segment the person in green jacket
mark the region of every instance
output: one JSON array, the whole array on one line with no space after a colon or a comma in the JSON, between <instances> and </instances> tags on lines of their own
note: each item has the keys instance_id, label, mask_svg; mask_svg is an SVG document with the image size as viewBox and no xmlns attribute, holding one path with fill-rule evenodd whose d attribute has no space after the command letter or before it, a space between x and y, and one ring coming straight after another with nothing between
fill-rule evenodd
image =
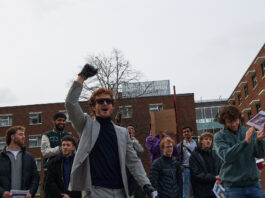
<instances>
[{"instance_id":1,"label":"person in green jacket","mask_svg":"<svg viewBox=\"0 0 265 198\"><path fill-rule=\"evenodd\" d=\"M255 131L254 127L249 128L245 127L240 124L241 117L241 113L236 107L228 105L224 107L221 111L219 115L219 122L225 126L223 130L221 130L215 134L214 139L214 147L218 156L220 157L223 162L221 167L220 174L219 174L225 189L226 198L234 197L247 198L261 198L265 197L265 193L263 191L259 182L260 174L256 165L255 158L265 158L265 128L261 131Z\"/></svg>"}]
</instances>

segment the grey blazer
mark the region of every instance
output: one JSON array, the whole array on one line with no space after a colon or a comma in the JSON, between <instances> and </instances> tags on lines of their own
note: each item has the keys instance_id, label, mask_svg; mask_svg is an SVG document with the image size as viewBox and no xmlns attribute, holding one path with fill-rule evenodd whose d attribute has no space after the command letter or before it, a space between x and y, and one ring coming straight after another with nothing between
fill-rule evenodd
<instances>
[{"instance_id":1,"label":"grey blazer","mask_svg":"<svg viewBox=\"0 0 265 198\"><path fill-rule=\"evenodd\" d=\"M92 188L91 187L92 185L90 171L90 164L89 155L94 146L99 134L100 126L96 119L92 119L89 115L83 113L78 101L80 95L83 87L83 85L77 82L74 82L68 93L66 100L65 106L70 119L75 129L80 136L80 140L73 164L72 169L69 187L69 190L74 190L91 192ZM126 196L129 197L128 192L128 186L126 172L126 166L142 188L146 184L150 184L150 182L146 175L144 168L134 149L128 133L126 129L113 124L116 132L117 138L119 155L121 171L122 179Z\"/></svg>"}]
</instances>

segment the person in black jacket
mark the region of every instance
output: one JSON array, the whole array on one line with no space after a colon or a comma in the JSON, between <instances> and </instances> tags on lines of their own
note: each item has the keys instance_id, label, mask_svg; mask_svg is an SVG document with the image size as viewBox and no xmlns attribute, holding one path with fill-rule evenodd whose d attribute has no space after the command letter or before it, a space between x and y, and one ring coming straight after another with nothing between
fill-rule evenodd
<instances>
[{"instance_id":1,"label":"person in black jacket","mask_svg":"<svg viewBox=\"0 0 265 198\"><path fill-rule=\"evenodd\" d=\"M61 141L61 153L54 158L52 158L48 163L47 176L47 189L52 197L53 198L81 198L81 192L79 191L68 191L68 187L70 179L70 175L73 161L74 157L74 153L76 144L74 138L70 136L64 136Z\"/></svg>"},{"instance_id":2,"label":"person in black jacket","mask_svg":"<svg viewBox=\"0 0 265 198\"><path fill-rule=\"evenodd\" d=\"M172 156L175 143L170 137L165 137L161 140L160 144L160 148L161 150L163 155L152 163L150 171L150 180L152 185L158 192L158 197L161 198L182 198L182 187L183 189L182 180L182 173L180 165L177 160L176 157Z\"/></svg>"},{"instance_id":3,"label":"person in black jacket","mask_svg":"<svg viewBox=\"0 0 265 198\"><path fill-rule=\"evenodd\" d=\"M28 194L27 194L26 198L34 198L34 197L39 185L39 175L37 171L37 168L35 160L29 153L25 151L24 142L25 144L25 127L21 126L15 126L8 129L6 133L6 146L0 154L0 198L13 198L9 190L29 190Z\"/></svg>"},{"instance_id":4,"label":"person in black jacket","mask_svg":"<svg viewBox=\"0 0 265 198\"><path fill-rule=\"evenodd\" d=\"M212 190L215 183L216 182L221 183L221 181L219 177L220 163L220 159L218 157L212 149L213 143L213 134L209 132L204 132L200 137L199 143L197 148L193 151L189 160L190 167L191 171L191 180L194 198L215 198L215 196Z\"/></svg>"}]
</instances>

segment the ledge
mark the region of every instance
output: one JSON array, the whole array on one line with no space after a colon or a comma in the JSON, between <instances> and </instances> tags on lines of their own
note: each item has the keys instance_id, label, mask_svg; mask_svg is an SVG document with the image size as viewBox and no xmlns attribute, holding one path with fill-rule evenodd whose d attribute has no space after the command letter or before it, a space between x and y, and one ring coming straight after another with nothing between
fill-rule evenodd
<instances>
[{"instance_id":1,"label":"ledge","mask_svg":"<svg viewBox=\"0 0 265 198\"><path fill-rule=\"evenodd\" d=\"M255 70L251 70L247 72L245 76L248 77L252 76L257 72Z\"/></svg>"},{"instance_id":2,"label":"ledge","mask_svg":"<svg viewBox=\"0 0 265 198\"><path fill-rule=\"evenodd\" d=\"M257 57L254 63L255 64L260 64L264 62L265 60L265 56L260 56L262 57Z\"/></svg>"},{"instance_id":3,"label":"ledge","mask_svg":"<svg viewBox=\"0 0 265 198\"><path fill-rule=\"evenodd\" d=\"M248 83L245 81L243 82L241 82L238 87L242 87Z\"/></svg>"},{"instance_id":4,"label":"ledge","mask_svg":"<svg viewBox=\"0 0 265 198\"><path fill-rule=\"evenodd\" d=\"M260 102L260 100L258 99L254 100L252 100L249 104L249 105L253 105L261 103Z\"/></svg>"},{"instance_id":5,"label":"ledge","mask_svg":"<svg viewBox=\"0 0 265 198\"><path fill-rule=\"evenodd\" d=\"M260 95L265 95L265 89L261 90L261 92L257 95L262 96Z\"/></svg>"},{"instance_id":6,"label":"ledge","mask_svg":"<svg viewBox=\"0 0 265 198\"><path fill-rule=\"evenodd\" d=\"M251 111L251 108L250 107L248 108L246 108L242 110L242 114L243 113Z\"/></svg>"}]
</instances>

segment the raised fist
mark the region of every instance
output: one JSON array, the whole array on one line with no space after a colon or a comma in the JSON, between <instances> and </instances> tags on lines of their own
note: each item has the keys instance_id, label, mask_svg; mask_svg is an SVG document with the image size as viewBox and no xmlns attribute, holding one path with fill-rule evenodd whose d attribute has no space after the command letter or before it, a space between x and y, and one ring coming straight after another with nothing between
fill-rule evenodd
<instances>
[{"instance_id":1,"label":"raised fist","mask_svg":"<svg viewBox=\"0 0 265 198\"><path fill-rule=\"evenodd\" d=\"M91 77L97 74L98 69L97 69L93 66L89 64L85 64L83 68L79 74L78 75L83 77L84 79L85 80L90 77Z\"/></svg>"}]
</instances>

